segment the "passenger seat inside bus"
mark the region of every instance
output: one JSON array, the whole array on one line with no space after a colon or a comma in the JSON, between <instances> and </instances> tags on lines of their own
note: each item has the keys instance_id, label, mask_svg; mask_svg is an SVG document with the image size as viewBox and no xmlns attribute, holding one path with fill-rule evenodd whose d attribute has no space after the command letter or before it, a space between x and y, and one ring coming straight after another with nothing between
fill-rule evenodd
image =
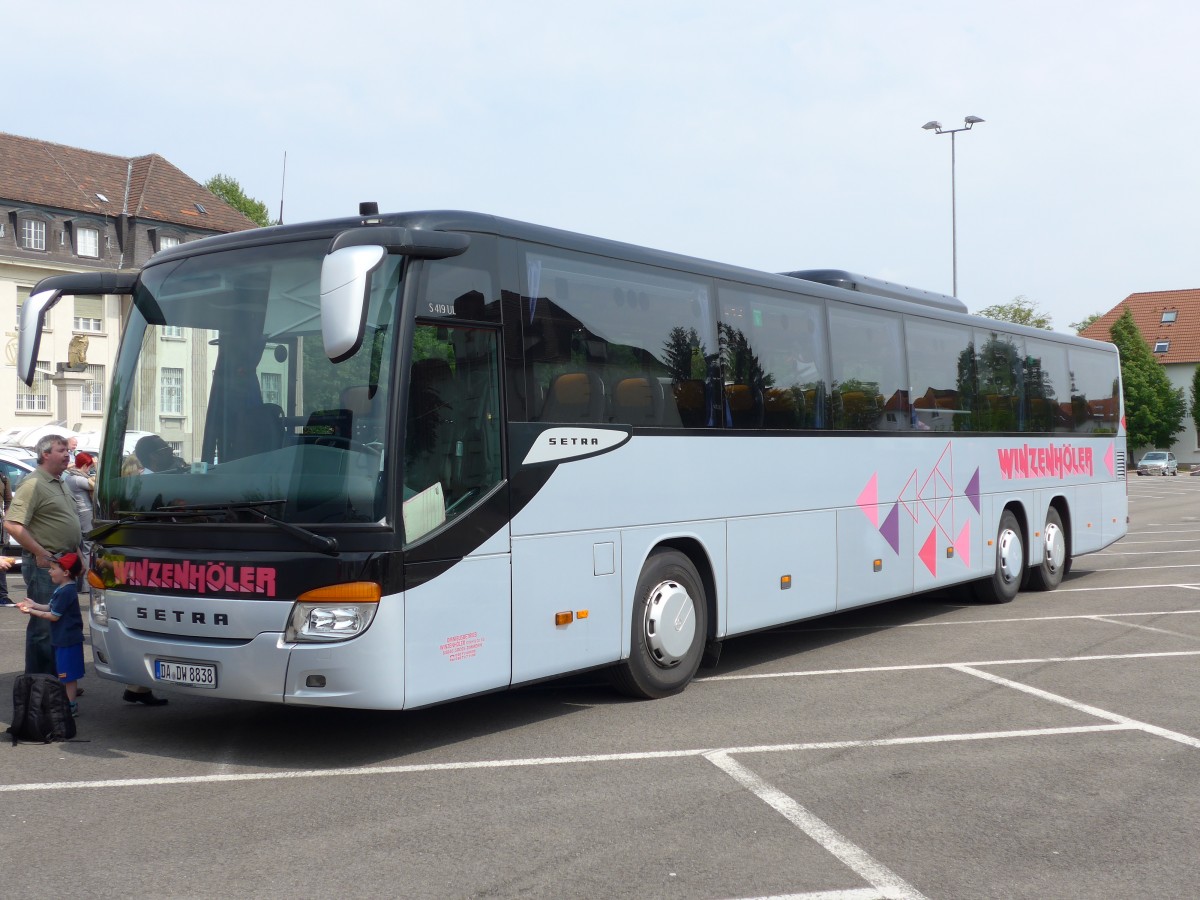
<instances>
[{"instance_id":1,"label":"passenger seat inside bus","mask_svg":"<svg viewBox=\"0 0 1200 900\"><path fill-rule=\"evenodd\" d=\"M601 423L606 421L606 400L604 383L594 371L561 373L551 382L539 420L546 422L587 423Z\"/></svg>"},{"instance_id":2,"label":"passenger seat inside bus","mask_svg":"<svg viewBox=\"0 0 1200 900\"><path fill-rule=\"evenodd\" d=\"M658 380L644 377L630 377L619 380L613 391L613 407L612 422L640 426L655 426L663 424L665 398L662 386Z\"/></svg>"}]
</instances>

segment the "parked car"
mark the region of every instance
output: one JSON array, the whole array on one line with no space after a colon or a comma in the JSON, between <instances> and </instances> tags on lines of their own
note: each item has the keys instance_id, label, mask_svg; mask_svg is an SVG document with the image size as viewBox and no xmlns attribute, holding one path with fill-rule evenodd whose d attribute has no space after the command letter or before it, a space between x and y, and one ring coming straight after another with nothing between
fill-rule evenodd
<instances>
[{"instance_id":1,"label":"parked car","mask_svg":"<svg viewBox=\"0 0 1200 900\"><path fill-rule=\"evenodd\" d=\"M8 477L11 488L14 492L22 479L36 468L36 458L24 448L0 446L0 470ZM15 557L17 566L20 566L21 548L5 530L3 537L2 552L6 555Z\"/></svg>"},{"instance_id":2,"label":"parked car","mask_svg":"<svg viewBox=\"0 0 1200 900\"><path fill-rule=\"evenodd\" d=\"M1178 475L1178 466L1176 457L1173 453L1164 451L1149 451L1142 456L1137 465L1137 472L1138 476L1147 475L1170 475L1174 476Z\"/></svg>"}]
</instances>

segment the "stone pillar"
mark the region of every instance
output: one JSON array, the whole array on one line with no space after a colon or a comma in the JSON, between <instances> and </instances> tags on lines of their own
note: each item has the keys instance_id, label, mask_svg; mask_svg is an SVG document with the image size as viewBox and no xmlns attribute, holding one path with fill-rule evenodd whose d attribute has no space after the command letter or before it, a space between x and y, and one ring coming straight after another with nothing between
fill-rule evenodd
<instances>
[{"instance_id":1,"label":"stone pillar","mask_svg":"<svg viewBox=\"0 0 1200 900\"><path fill-rule=\"evenodd\" d=\"M61 369L50 379L56 390L56 417L66 422L65 429L69 437L71 432L81 430L82 419L81 412L82 384L90 379L86 372Z\"/></svg>"}]
</instances>

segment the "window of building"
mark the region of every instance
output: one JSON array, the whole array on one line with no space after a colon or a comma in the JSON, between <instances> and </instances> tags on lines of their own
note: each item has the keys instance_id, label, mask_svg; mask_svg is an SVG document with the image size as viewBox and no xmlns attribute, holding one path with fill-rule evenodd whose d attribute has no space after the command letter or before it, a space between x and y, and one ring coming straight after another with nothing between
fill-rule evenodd
<instances>
[{"instance_id":1,"label":"window of building","mask_svg":"<svg viewBox=\"0 0 1200 900\"><path fill-rule=\"evenodd\" d=\"M101 365L89 365L85 368L89 379L82 384L81 403L81 411L85 413L102 413L105 393L105 368Z\"/></svg>"},{"instance_id":2,"label":"window of building","mask_svg":"<svg viewBox=\"0 0 1200 900\"><path fill-rule=\"evenodd\" d=\"M78 256L95 258L99 257L99 230L91 227L81 227L76 229L76 252Z\"/></svg>"},{"instance_id":3,"label":"window of building","mask_svg":"<svg viewBox=\"0 0 1200 900\"><path fill-rule=\"evenodd\" d=\"M183 415L183 368L176 368L164 367L160 374L160 412L164 415Z\"/></svg>"},{"instance_id":4,"label":"window of building","mask_svg":"<svg viewBox=\"0 0 1200 900\"><path fill-rule=\"evenodd\" d=\"M183 339L184 337L182 326L162 326L160 333L162 337L174 339Z\"/></svg>"},{"instance_id":5,"label":"window of building","mask_svg":"<svg viewBox=\"0 0 1200 900\"><path fill-rule=\"evenodd\" d=\"M21 245L24 249L46 251L46 222L28 218L20 220L21 234Z\"/></svg>"},{"instance_id":6,"label":"window of building","mask_svg":"<svg viewBox=\"0 0 1200 900\"><path fill-rule=\"evenodd\" d=\"M158 242L158 249L162 250L178 246L180 243L180 239L175 236L170 236L164 235L159 237Z\"/></svg>"},{"instance_id":7,"label":"window of building","mask_svg":"<svg viewBox=\"0 0 1200 900\"><path fill-rule=\"evenodd\" d=\"M260 376L260 382L262 402L282 406L282 377L281 373L262 372Z\"/></svg>"},{"instance_id":8,"label":"window of building","mask_svg":"<svg viewBox=\"0 0 1200 900\"><path fill-rule=\"evenodd\" d=\"M1177 310L1169 310L1163 312L1161 316L1161 324L1167 324L1174 323L1177 318Z\"/></svg>"},{"instance_id":9,"label":"window of building","mask_svg":"<svg viewBox=\"0 0 1200 900\"><path fill-rule=\"evenodd\" d=\"M75 296L74 303L73 330L98 333L103 332L103 298L99 296Z\"/></svg>"},{"instance_id":10,"label":"window of building","mask_svg":"<svg viewBox=\"0 0 1200 900\"><path fill-rule=\"evenodd\" d=\"M27 386L18 379L17 386L15 407L16 411L35 412L44 412L49 410L49 381L43 374L49 371L49 362L39 360L36 364L37 373L34 378L32 386Z\"/></svg>"},{"instance_id":11,"label":"window of building","mask_svg":"<svg viewBox=\"0 0 1200 900\"><path fill-rule=\"evenodd\" d=\"M1155 342L1153 353L1165 353L1169 351L1170 344L1170 340L1161 340Z\"/></svg>"}]
</instances>

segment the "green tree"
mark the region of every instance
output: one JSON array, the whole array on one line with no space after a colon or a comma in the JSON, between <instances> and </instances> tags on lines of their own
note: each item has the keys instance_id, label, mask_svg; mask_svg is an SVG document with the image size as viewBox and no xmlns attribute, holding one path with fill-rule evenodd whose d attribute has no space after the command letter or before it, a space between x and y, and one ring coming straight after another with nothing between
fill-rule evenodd
<instances>
[{"instance_id":1,"label":"green tree","mask_svg":"<svg viewBox=\"0 0 1200 900\"><path fill-rule=\"evenodd\" d=\"M1083 317L1079 322L1071 323L1070 327L1076 334L1080 334L1089 327L1097 320L1101 317L1102 313L1096 312Z\"/></svg>"},{"instance_id":2,"label":"green tree","mask_svg":"<svg viewBox=\"0 0 1200 900\"><path fill-rule=\"evenodd\" d=\"M246 195L238 181L232 177L224 174L217 174L204 183L205 188L261 227L273 224L270 218L266 204Z\"/></svg>"},{"instance_id":3,"label":"green tree","mask_svg":"<svg viewBox=\"0 0 1200 900\"><path fill-rule=\"evenodd\" d=\"M1133 320L1131 311L1127 309L1109 330L1113 341L1120 351L1128 445L1133 448L1146 447L1170 448L1175 442L1175 435L1182 430L1187 409L1183 389L1173 389L1165 371L1155 358Z\"/></svg>"},{"instance_id":4,"label":"green tree","mask_svg":"<svg viewBox=\"0 0 1200 900\"><path fill-rule=\"evenodd\" d=\"M1198 365L1193 375L1191 390L1191 415L1196 428L1197 434L1200 434L1200 365Z\"/></svg>"},{"instance_id":5,"label":"green tree","mask_svg":"<svg viewBox=\"0 0 1200 900\"><path fill-rule=\"evenodd\" d=\"M983 317L1052 331L1051 317L1040 309L1037 303L1021 294L1008 303L993 305L980 310L977 314Z\"/></svg>"}]
</instances>

